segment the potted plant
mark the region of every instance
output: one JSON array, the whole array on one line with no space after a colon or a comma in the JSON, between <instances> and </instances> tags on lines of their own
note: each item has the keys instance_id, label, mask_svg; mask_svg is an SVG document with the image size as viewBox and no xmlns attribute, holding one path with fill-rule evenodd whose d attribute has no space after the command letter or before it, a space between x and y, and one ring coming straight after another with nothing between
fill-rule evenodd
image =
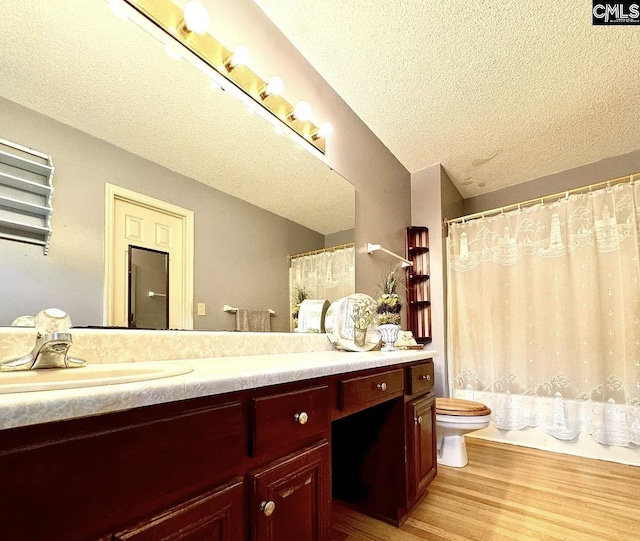
<instances>
[{"instance_id":1,"label":"potted plant","mask_svg":"<svg viewBox=\"0 0 640 541\"><path fill-rule=\"evenodd\" d=\"M293 296L292 301L292 307L291 312L293 329L295 330L298 325L298 318L301 304L304 300L308 298L308 294L303 288L296 286Z\"/></svg>"},{"instance_id":2,"label":"potted plant","mask_svg":"<svg viewBox=\"0 0 640 541\"><path fill-rule=\"evenodd\" d=\"M378 327L384 343L382 351L392 351L395 349L394 344L397 338L400 327L402 303L398 293L399 280L397 274L398 267L394 267L384 278L380 288L381 292L378 297L376 303L376 316Z\"/></svg>"}]
</instances>

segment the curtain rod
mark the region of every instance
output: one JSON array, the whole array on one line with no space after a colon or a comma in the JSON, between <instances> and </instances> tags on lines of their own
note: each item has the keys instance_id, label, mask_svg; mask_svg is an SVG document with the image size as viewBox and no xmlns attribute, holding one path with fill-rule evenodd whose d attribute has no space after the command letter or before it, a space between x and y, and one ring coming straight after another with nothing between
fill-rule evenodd
<instances>
[{"instance_id":1,"label":"curtain rod","mask_svg":"<svg viewBox=\"0 0 640 541\"><path fill-rule=\"evenodd\" d=\"M326 248L307 252L300 253L288 256L288 261L291 261L293 259L323 253L340 250L341 249L351 248L355 247L355 242L347 243Z\"/></svg>"},{"instance_id":2,"label":"curtain rod","mask_svg":"<svg viewBox=\"0 0 640 541\"><path fill-rule=\"evenodd\" d=\"M455 223L463 222L473 219L490 215L500 214L510 210L520 209L522 207L540 203L544 204L545 200L556 200L577 193L589 192L593 189L602 187L609 186L613 183L633 182L640 179L640 172L631 174L573 189L560 192L533 199L488 210L444 221L445 226Z\"/></svg>"}]
</instances>

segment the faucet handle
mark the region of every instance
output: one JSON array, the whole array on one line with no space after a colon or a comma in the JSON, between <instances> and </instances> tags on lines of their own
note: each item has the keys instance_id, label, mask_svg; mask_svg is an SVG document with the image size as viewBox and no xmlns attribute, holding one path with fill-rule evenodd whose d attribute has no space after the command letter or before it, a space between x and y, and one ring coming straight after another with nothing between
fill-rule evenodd
<instances>
[{"instance_id":1,"label":"faucet handle","mask_svg":"<svg viewBox=\"0 0 640 541\"><path fill-rule=\"evenodd\" d=\"M58 332L66 332L71 326L71 321L69 316L62 310L54 308L51 308L40 311L34 318L35 324L38 334L43 335Z\"/></svg>"}]
</instances>

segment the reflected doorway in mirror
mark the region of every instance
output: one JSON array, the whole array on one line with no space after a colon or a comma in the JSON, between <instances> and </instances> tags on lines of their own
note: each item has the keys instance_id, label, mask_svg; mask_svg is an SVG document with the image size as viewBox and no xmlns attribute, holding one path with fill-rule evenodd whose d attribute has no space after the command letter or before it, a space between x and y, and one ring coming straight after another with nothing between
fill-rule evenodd
<instances>
[{"instance_id":1,"label":"reflected doorway in mirror","mask_svg":"<svg viewBox=\"0 0 640 541\"><path fill-rule=\"evenodd\" d=\"M107 296L105 301L107 326L129 327L128 291L129 287L129 267L128 258L130 245L142 248L168 253L168 269L169 288L158 292L168 294L169 319L168 328L193 329L193 212L141 194L112 185L107 184L105 241L106 245L105 274Z\"/></svg>"},{"instance_id":2,"label":"reflected doorway in mirror","mask_svg":"<svg viewBox=\"0 0 640 541\"><path fill-rule=\"evenodd\" d=\"M156 250L129 245L128 252L128 327L132 328L161 330L169 328L169 252Z\"/></svg>"}]
</instances>

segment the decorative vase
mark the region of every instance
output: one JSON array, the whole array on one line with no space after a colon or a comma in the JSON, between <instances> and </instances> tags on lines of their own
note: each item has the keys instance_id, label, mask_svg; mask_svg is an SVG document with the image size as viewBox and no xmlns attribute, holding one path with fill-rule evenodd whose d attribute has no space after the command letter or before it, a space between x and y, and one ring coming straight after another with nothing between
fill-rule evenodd
<instances>
[{"instance_id":1,"label":"decorative vase","mask_svg":"<svg viewBox=\"0 0 640 541\"><path fill-rule=\"evenodd\" d=\"M394 344L397 340L399 330L400 326L396 324L385 324L381 325L378 325L378 329L381 334L382 339L384 344L381 351L394 351L395 349Z\"/></svg>"},{"instance_id":2,"label":"decorative vase","mask_svg":"<svg viewBox=\"0 0 640 541\"><path fill-rule=\"evenodd\" d=\"M354 327L354 341L355 345L359 347L365 347L367 329L363 329L356 327Z\"/></svg>"},{"instance_id":3,"label":"decorative vase","mask_svg":"<svg viewBox=\"0 0 640 541\"><path fill-rule=\"evenodd\" d=\"M354 309L357 304L375 305L374 299L367 294L356 293L336 300L331 304L325 316L325 329L328 339L336 349L356 352L369 351L377 347L380 342L380 334L375 324L364 318L361 325L357 325ZM355 342L356 325L362 329L366 327L364 334L364 344L359 347Z\"/></svg>"}]
</instances>

